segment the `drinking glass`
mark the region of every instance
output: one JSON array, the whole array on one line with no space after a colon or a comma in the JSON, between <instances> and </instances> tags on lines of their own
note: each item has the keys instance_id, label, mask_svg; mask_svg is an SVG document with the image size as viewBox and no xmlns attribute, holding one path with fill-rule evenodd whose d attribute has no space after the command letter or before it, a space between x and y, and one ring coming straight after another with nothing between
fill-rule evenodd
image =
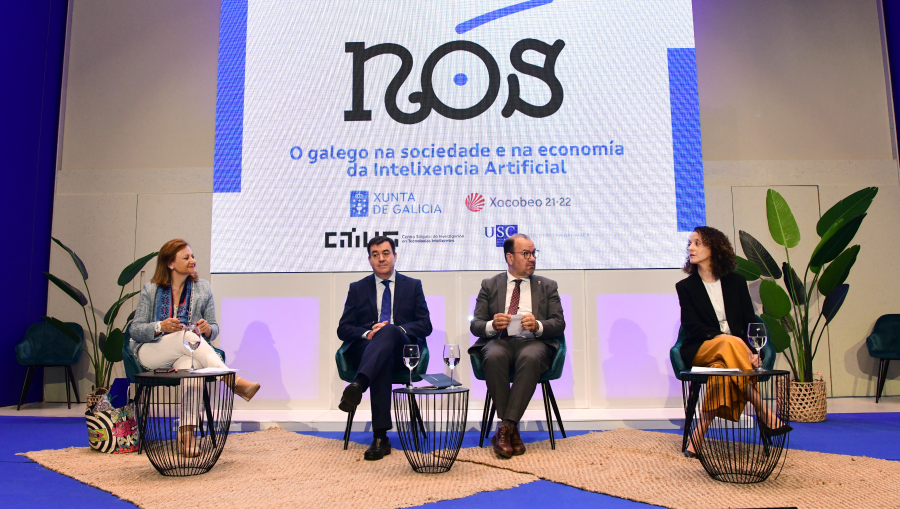
<instances>
[{"instance_id":1,"label":"drinking glass","mask_svg":"<svg viewBox=\"0 0 900 509\"><path fill-rule=\"evenodd\" d=\"M405 345L403 348L403 354L402 354L405 366L410 370L410 376L409 387L412 387L412 377L411 379L412 370L417 367L420 357L419 345Z\"/></svg>"},{"instance_id":2,"label":"drinking glass","mask_svg":"<svg viewBox=\"0 0 900 509\"><path fill-rule=\"evenodd\" d=\"M766 370L762 366L762 349L767 344L768 336L766 325L763 323L750 323L748 326L748 338L752 346L757 349L759 355L760 363L759 367L755 368L753 372L762 372Z\"/></svg>"},{"instance_id":3,"label":"drinking glass","mask_svg":"<svg viewBox=\"0 0 900 509\"><path fill-rule=\"evenodd\" d=\"M188 372L194 372L193 355L194 351L200 346L200 340L197 325L193 322L188 322L183 329L183 345L191 352L191 366ZM187 336L187 332L195 333L191 336Z\"/></svg>"},{"instance_id":4,"label":"drinking glass","mask_svg":"<svg viewBox=\"0 0 900 509\"><path fill-rule=\"evenodd\" d=\"M443 356L445 364L450 368L450 375L451 389L453 386L453 370L458 364L460 357L459 344L445 344L443 350Z\"/></svg>"}]
</instances>

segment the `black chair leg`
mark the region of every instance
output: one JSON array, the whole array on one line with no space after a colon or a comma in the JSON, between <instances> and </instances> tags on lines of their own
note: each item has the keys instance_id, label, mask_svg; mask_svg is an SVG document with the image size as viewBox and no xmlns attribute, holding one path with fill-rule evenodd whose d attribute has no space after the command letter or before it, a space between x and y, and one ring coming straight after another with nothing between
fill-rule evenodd
<instances>
[{"instance_id":1,"label":"black chair leg","mask_svg":"<svg viewBox=\"0 0 900 509\"><path fill-rule=\"evenodd\" d=\"M72 369L70 365L65 367L71 384L72 389L75 395L76 404L80 404L80 398Z\"/></svg>"},{"instance_id":2,"label":"black chair leg","mask_svg":"<svg viewBox=\"0 0 900 509\"><path fill-rule=\"evenodd\" d=\"M70 384L70 380L67 375L68 374L64 372L65 385L66 389L67 397L67 405L68 409L71 409L71 399Z\"/></svg>"},{"instance_id":3,"label":"black chair leg","mask_svg":"<svg viewBox=\"0 0 900 509\"><path fill-rule=\"evenodd\" d=\"M683 435L682 452L686 450L692 426L697 403L699 399L699 395L702 384L695 382L689 382L689 393L688 400L685 406L685 419Z\"/></svg>"},{"instance_id":4,"label":"black chair leg","mask_svg":"<svg viewBox=\"0 0 900 509\"><path fill-rule=\"evenodd\" d=\"M548 430L550 435L551 449L555 451L555 439L553 425L549 400L547 389L548 382L542 382L541 384L544 403L545 414L548 426Z\"/></svg>"},{"instance_id":5,"label":"black chair leg","mask_svg":"<svg viewBox=\"0 0 900 509\"><path fill-rule=\"evenodd\" d=\"M547 385L549 396L550 401L554 412L556 417L557 423L560 429L563 438L567 438L566 433L564 429L563 422L561 419L560 412L557 405L554 394L552 390L552 386L548 381Z\"/></svg>"},{"instance_id":6,"label":"black chair leg","mask_svg":"<svg viewBox=\"0 0 900 509\"><path fill-rule=\"evenodd\" d=\"M878 378L876 392L876 403L878 403L882 395L884 386L886 381L887 375L890 359L881 359L880 361Z\"/></svg>"},{"instance_id":7,"label":"black chair leg","mask_svg":"<svg viewBox=\"0 0 900 509\"><path fill-rule=\"evenodd\" d=\"M491 398L490 393L486 393L480 430L479 447L483 447L485 437L486 437L489 432L487 428L489 423L488 419L491 407Z\"/></svg>"},{"instance_id":8,"label":"black chair leg","mask_svg":"<svg viewBox=\"0 0 900 509\"><path fill-rule=\"evenodd\" d=\"M25 381L24 379L22 390L17 408L17 411L19 411L22 405L30 387L33 378L35 367L33 366L28 366L26 372Z\"/></svg>"},{"instance_id":9,"label":"black chair leg","mask_svg":"<svg viewBox=\"0 0 900 509\"><path fill-rule=\"evenodd\" d=\"M349 440L352 424L356 409L354 408L348 415L347 422L344 435L344 450L348 449Z\"/></svg>"},{"instance_id":10,"label":"black chair leg","mask_svg":"<svg viewBox=\"0 0 900 509\"><path fill-rule=\"evenodd\" d=\"M495 418L496 410L495 402L492 399L490 407L488 423L487 424L487 428L485 436L487 437L489 435L493 428Z\"/></svg>"}]
</instances>

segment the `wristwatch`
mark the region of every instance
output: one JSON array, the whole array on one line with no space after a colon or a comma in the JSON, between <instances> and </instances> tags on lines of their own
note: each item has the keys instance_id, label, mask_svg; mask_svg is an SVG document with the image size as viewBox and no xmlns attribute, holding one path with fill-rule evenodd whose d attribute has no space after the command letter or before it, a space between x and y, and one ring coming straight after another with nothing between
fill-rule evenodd
<instances>
[{"instance_id":1,"label":"wristwatch","mask_svg":"<svg viewBox=\"0 0 900 509\"><path fill-rule=\"evenodd\" d=\"M156 334L158 334L162 332L161 327L161 321L160 323L159 321L155 323L154 329Z\"/></svg>"}]
</instances>

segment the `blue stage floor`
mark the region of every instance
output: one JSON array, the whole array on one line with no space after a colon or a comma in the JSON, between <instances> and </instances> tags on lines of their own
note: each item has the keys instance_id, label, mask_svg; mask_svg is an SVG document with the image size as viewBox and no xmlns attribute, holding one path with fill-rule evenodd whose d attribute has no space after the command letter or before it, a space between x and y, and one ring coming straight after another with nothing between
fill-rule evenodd
<instances>
[{"instance_id":1,"label":"blue stage floor","mask_svg":"<svg viewBox=\"0 0 900 509\"><path fill-rule=\"evenodd\" d=\"M16 453L37 450L86 446L86 430L83 418L0 417L0 508L97 508L136 507L107 493L41 467ZM816 424L796 424L790 439L790 448L795 449L872 457L900 461L900 413L880 413L876 414L831 414L825 422ZM430 504L421 507L447 509L460 507L494 509L498 507L514 507L521 509L553 507L575 505L591 507L618 508L655 507L648 505L585 491L546 481L539 481L508 490L481 493L461 499ZM525 442L544 440L548 435L544 432L522 433ZM354 432L351 440L367 444L371 441L371 434ZM477 446L477 433L468 433L463 447ZM341 432L308 433L329 438L341 438ZM676 430L660 430L665 432L680 433ZM585 433L572 431L569 436ZM398 444L395 434L391 443Z\"/></svg>"}]
</instances>

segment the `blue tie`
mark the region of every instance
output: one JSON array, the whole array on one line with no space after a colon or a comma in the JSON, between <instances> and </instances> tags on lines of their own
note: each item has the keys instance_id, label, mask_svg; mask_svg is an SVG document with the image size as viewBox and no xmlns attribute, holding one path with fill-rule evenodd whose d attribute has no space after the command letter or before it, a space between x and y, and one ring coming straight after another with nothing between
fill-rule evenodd
<instances>
[{"instance_id":1,"label":"blue tie","mask_svg":"<svg viewBox=\"0 0 900 509\"><path fill-rule=\"evenodd\" d=\"M381 281L385 287L382 300L380 317L379 318L379 322L383 322L387 321L390 322L391 314L391 291L389 285L391 281L390 280Z\"/></svg>"}]
</instances>

